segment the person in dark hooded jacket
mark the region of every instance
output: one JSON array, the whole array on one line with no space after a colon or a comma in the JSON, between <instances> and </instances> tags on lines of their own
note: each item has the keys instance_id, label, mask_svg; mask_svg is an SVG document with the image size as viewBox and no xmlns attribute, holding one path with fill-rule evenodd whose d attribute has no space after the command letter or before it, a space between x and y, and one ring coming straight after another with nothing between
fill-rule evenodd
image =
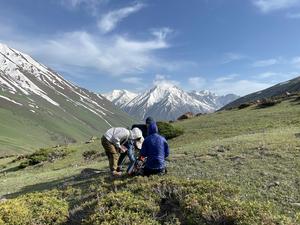
<instances>
[{"instance_id":1,"label":"person in dark hooded jacket","mask_svg":"<svg viewBox=\"0 0 300 225\"><path fill-rule=\"evenodd\" d=\"M169 155L169 147L167 142L165 138L158 134L158 130L157 126L155 122L153 122L148 126L148 131L149 135L147 137L144 141L140 154L143 157L147 157L146 163L144 169L144 175L147 176L154 174L161 174L165 172L166 167L165 160Z\"/></svg>"}]
</instances>

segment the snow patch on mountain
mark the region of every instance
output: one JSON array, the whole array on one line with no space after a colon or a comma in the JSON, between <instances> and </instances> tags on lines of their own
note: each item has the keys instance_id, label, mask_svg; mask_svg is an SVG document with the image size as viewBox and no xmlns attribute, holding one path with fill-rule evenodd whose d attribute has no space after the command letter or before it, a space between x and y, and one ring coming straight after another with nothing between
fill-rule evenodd
<instances>
[{"instance_id":1,"label":"snow patch on mountain","mask_svg":"<svg viewBox=\"0 0 300 225\"><path fill-rule=\"evenodd\" d=\"M79 121L86 124L86 122L79 119L81 115L74 113L69 110L73 107L80 107L81 113L91 113L95 115L109 126L112 126L110 121L115 120L115 113L114 109L109 102L100 95L79 87L63 79L63 77L49 68L35 60L30 56L0 43L0 91L6 92L13 101L14 97L8 94L16 95L16 99L22 98L23 107L25 107L33 110L35 105L39 104L42 108L35 107L34 111L41 110L46 110L44 108L55 106L59 110L60 110Z\"/></svg>"},{"instance_id":2,"label":"snow patch on mountain","mask_svg":"<svg viewBox=\"0 0 300 225\"><path fill-rule=\"evenodd\" d=\"M159 120L172 120L177 119L181 115L187 112L200 113L210 113L215 111L231 101L232 101L239 97L235 95L219 96L208 91L193 91L189 93L179 88L175 85L170 83L163 82L158 84L151 89L134 97L128 98L128 91L124 90L117 90L104 95L112 102L130 115L142 120L149 116L151 116Z\"/></svg>"},{"instance_id":3,"label":"snow patch on mountain","mask_svg":"<svg viewBox=\"0 0 300 225\"><path fill-rule=\"evenodd\" d=\"M17 105L21 106L24 105L11 99L7 97L0 95L0 98L4 99L13 103Z\"/></svg>"},{"instance_id":4,"label":"snow patch on mountain","mask_svg":"<svg viewBox=\"0 0 300 225\"><path fill-rule=\"evenodd\" d=\"M125 90L114 90L110 93L103 94L104 97L113 103L117 106L122 107L135 98L138 94Z\"/></svg>"}]
</instances>

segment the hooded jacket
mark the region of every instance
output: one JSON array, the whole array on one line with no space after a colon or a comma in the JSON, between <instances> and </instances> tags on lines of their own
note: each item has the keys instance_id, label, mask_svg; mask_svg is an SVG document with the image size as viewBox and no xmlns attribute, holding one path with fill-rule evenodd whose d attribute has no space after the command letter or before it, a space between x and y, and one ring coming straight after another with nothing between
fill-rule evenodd
<instances>
[{"instance_id":1,"label":"hooded jacket","mask_svg":"<svg viewBox=\"0 0 300 225\"><path fill-rule=\"evenodd\" d=\"M147 157L145 168L152 169L161 169L165 168L165 160L169 155L169 149L168 144L165 138L158 134L158 129L156 123L154 122L149 125L148 131L149 135L144 141L141 151L141 156L146 157Z\"/></svg>"}]
</instances>

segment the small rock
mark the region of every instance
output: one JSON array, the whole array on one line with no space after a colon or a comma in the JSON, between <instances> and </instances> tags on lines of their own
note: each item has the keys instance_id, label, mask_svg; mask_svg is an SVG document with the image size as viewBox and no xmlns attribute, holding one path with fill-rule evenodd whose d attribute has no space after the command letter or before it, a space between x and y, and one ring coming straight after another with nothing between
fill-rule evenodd
<instances>
[{"instance_id":1,"label":"small rock","mask_svg":"<svg viewBox=\"0 0 300 225\"><path fill-rule=\"evenodd\" d=\"M296 138L300 138L300 133L296 133L295 136Z\"/></svg>"},{"instance_id":2,"label":"small rock","mask_svg":"<svg viewBox=\"0 0 300 225\"><path fill-rule=\"evenodd\" d=\"M2 203L8 200L4 197L0 197L0 203Z\"/></svg>"},{"instance_id":3,"label":"small rock","mask_svg":"<svg viewBox=\"0 0 300 225\"><path fill-rule=\"evenodd\" d=\"M292 206L300 208L300 203L291 203Z\"/></svg>"},{"instance_id":4,"label":"small rock","mask_svg":"<svg viewBox=\"0 0 300 225\"><path fill-rule=\"evenodd\" d=\"M280 184L280 182L279 181L275 181L275 182L270 183L268 186L269 189L273 187L279 186Z\"/></svg>"}]
</instances>

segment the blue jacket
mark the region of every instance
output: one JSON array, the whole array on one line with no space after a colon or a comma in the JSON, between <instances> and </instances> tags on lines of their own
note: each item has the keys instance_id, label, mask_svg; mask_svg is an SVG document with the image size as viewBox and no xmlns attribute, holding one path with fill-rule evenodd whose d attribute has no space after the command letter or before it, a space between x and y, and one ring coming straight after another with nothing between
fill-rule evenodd
<instances>
[{"instance_id":1,"label":"blue jacket","mask_svg":"<svg viewBox=\"0 0 300 225\"><path fill-rule=\"evenodd\" d=\"M149 125L148 132L149 134L144 141L141 151L141 156L146 157L147 157L145 168L154 169L161 169L165 168L165 160L169 155L169 148L166 139L158 134L158 129L156 123L154 122Z\"/></svg>"}]
</instances>

